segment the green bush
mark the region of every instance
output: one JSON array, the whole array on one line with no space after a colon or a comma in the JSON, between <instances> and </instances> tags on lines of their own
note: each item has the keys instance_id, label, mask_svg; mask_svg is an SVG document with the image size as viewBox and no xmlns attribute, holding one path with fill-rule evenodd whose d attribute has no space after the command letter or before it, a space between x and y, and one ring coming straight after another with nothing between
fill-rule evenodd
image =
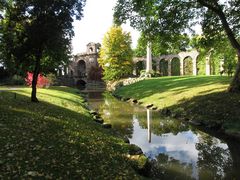
<instances>
[{"instance_id":1,"label":"green bush","mask_svg":"<svg viewBox=\"0 0 240 180\"><path fill-rule=\"evenodd\" d=\"M11 77L7 78L2 81L2 84L9 85L24 85L25 83L24 77L18 75L14 75Z\"/></svg>"}]
</instances>

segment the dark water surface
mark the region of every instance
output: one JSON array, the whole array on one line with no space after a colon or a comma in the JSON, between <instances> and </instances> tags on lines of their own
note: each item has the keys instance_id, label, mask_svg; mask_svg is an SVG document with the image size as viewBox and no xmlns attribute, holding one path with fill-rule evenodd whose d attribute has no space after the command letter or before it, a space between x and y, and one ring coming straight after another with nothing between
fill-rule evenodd
<instances>
[{"instance_id":1,"label":"dark water surface","mask_svg":"<svg viewBox=\"0 0 240 180\"><path fill-rule=\"evenodd\" d=\"M142 107L128 103L120 101L116 99L108 93L94 92L86 94L88 95L89 106L100 113L105 122L112 123L113 129L128 137L130 141L130 143L138 145L143 151L145 155L151 159L153 166L153 177L161 179L200 179L204 180L211 179L240 179L240 143L224 138L226 140L219 139L182 122L173 119L160 116L159 112L148 110Z\"/></svg>"}]
</instances>

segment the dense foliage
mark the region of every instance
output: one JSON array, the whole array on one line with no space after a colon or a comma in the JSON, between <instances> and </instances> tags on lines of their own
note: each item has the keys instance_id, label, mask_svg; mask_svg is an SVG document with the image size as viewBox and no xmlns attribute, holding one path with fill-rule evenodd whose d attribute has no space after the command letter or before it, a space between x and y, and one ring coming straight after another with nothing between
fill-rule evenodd
<instances>
[{"instance_id":1,"label":"dense foliage","mask_svg":"<svg viewBox=\"0 0 240 180\"><path fill-rule=\"evenodd\" d=\"M235 51L232 47L228 40L226 36L223 35L221 38L216 38L209 40L206 36L200 35L199 36L195 36L191 39L190 44L191 47L195 47L199 52L200 54L198 58L198 66L199 70L198 74L202 75L205 74L205 62L207 57L209 57L211 66L211 74L213 75L217 75L221 74L220 69L221 71L221 61L225 62L224 63L223 66L223 70L222 74L225 73L223 74L229 75L235 72L235 68L237 64L237 59Z\"/></svg>"},{"instance_id":2,"label":"dense foliage","mask_svg":"<svg viewBox=\"0 0 240 180\"><path fill-rule=\"evenodd\" d=\"M174 42L177 36L181 35L187 31L191 33L191 28L197 23L202 25L204 36L211 41L211 39L215 39L225 35L234 49L238 56L238 62L234 77L229 89L230 92L240 92L240 44L238 40L240 29L240 0L226 0L222 1L216 0L195 0L191 1L179 0L162 0L164 1L154 0L145 1L137 0L118 0L115 9L115 13L114 15L116 23L120 24L129 20L131 25L139 30L147 37L148 41L152 41L158 38L167 40L169 42Z\"/></svg>"},{"instance_id":3,"label":"dense foliage","mask_svg":"<svg viewBox=\"0 0 240 180\"><path fill-rule=\"evenodd\" d=\"M100 51L100 55L99 62L104 71L103 72L103 78L106 80L114 80L122 78L127 76L131 74L132 72L132 62L133 52L131 48L131 38L130 34L123 31L121 27L117 26L112 26L109 31L105 34Z\"/></svg>"},{"instance_id":4,"label":"dense foliage","mask_svg":"<svg viewBox=\"0 0 240 180\"><path fill-rule=\"evenodd\" d=\"M71 40L74 34L72 24L74 16L79 20L82 16L82 9L85 3L85 0L72 0L68 1L62 0L58 1L52 0L45 1L39 0L24 0L20 1L12 0L10 1L4 1L5 3L3 7L1 23L0 35L1 39L0 44L0 51L1 49L0 59L4 66L10 70L14 74L20 74L24 75L27 71L33 72L32 90L32 101L37 102L36 92L37 78L40 72L44 73L55 70L59 66L66 63L69 58L71 48L70 47Z\"/></svg>"},{"instance_id":5,"label":"dense foliage","mask_svg":"<svg viewBox=\"0 0 240 180\"><path fill-rule=\"evenodd\" d=\"M165 38L155 37L152 41L152 55L156 57L157 56L165 54L169 54L178 53L181 51L184 51L190 48L189 45L190 37L186 34L182 34L184 35L175 36L174 38L174 42L169 41L166 36ZM148 39L147 38L142 32L139 38L136 49L134 51L135 56L139 57L146 56L146 51Z\"/></svg>"}]
</instances>

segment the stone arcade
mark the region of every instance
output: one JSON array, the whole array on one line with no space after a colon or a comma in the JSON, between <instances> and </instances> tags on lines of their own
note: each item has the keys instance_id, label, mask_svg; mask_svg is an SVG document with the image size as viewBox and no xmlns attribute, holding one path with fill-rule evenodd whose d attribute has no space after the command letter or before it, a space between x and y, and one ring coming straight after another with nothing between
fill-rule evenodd
<instances>
[{"instance_id":1,"label":"stone arcade","mask_svg":"<svg viewBox=\"0 0 240 180\"><path fill-rule=\"evenodd\" d=\"M147 58L147 60L146 62L146 58L134 58L134 64L136 64L140 62L143 62L151 65L152 64L151 62L149 63L148 61L152 61L152 59L155 63L155 69L153 69L163 75L164 73L161 68L161 62L163 61L167 62L168 69L167 70L167 75L169 76L173 75L172 72L172 62L174 59L178 59L180 62L180 74L178 74L182 76L185 75L184 72L184 60L189 57L192 59L192 71L193 69L192 75L197 75L197 58L199 54L196 50L192 50L194 51L186 52L181 52L177 54L164 55L158 56L160 57ZM137 70L137 69L134 69L134 74L138 75ZM151 70L151 68L147 68L147 70ZM148 54L147 56L149 56ZM149 53L149 50L148 51Z\"/></svg>"},{"instance_id":2,"label":"stone arcade","mask_svg":"<svg viewBox=\"0 0 240 180\"><path fill-rule=\"evenodd\" d=\"M198 75L197 63L197 59L199 55L198 51L194 50L189 52L181 52L177 54L163 55L156 57L152 57L151 52L151 44L148 44L147 53L147 57L137 57L133 59L134 65L135 63L133 74L139 76L141 68L138 67L137 63L142 63L142 69L146 69L146 72L150 72L152 69L161 74L159 75L165 75L170 76L175 75L173 72L173 61L177 60L178 62L179 70L178 75L182 76L185 75L185 60L190 57L192 64L192 75ZM87 44L87 52L83 53L76 54L73 59L67 67L63 67L59 69L59 76L60 84L73 86L76 85L82 86L86 84L90 84L91 82L89 79L89 73L92 67L99 67L98 60L99 54L99 50L101 46L99 43L94 43L92 42ZM210 55L206 57L206 75L211 75L210 68ZM163 64L166 63L166 68L167 69L163 70ZM154 68L152 67L154 63ZM222 67L222 62L221 65Z\"/></svg>"}]
</instances>

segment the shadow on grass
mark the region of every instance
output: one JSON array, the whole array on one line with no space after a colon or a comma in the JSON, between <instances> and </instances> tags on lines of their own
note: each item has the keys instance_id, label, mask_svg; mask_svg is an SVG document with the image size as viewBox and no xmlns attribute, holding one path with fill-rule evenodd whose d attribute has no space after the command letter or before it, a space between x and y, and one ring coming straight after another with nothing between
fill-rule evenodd
<instances>
[{"instance_id":1,"label":"shadow on grass","mask_svg":"<svg viewBox=\"0 0 240 180\"><path fill-rule=\"evenodd\" d=\"M174 109L183 108L185 113L186 113L186 116L197 121L201 121L209 123L213 122L217 122L222 123L228 128L232 128L237 130L240 131L240 95L238 94L231 93L225 92L215 92L208 94L204 95L196 96L190 99L186 99L181 101L177 104L170 107L170 108L174 110Z\"/></svg>"},{"instance_id":2,"label":"shadow on grass","mask_svg":"<svg viewBox=\"0 0 240 180\"><path fill-rule=\"evenodd\" d=\"M51 178L55 179L60 178L66 179L87 178L112 178L124 176L133 176L135 174L123 156L126 150L119 140L113 137L110 131L103 129L91 120L89 115L83 110L79 113L68 109L44 102L38 103L30 103L29 97L19 94L15 100L12 92L0 92L0 157L0 178L34 178Z\"/></svg>"},{"instance_id":3,"label":"shadow on grass","mask_svg":"<svg viewBox=\"0 0 240 180\"><path fill-rule=\"evenodd\" d=\"M126 92L125 96L127 96L131 97L131 92L134 92L134 97L138 99L142 99L143 98L148 97L154 94L169 91L174 91L177 93L182 92L190 88L195 88L207 86L215 84L221 84L225 85L229 84L230 80L230 78L225 76L219 77L221 76L187 76L181 77L177 76L179 77L169 77L150 79L145 80L128 86L127 88L130 89ZM124 87L116 91L121 93L121 89L124 89Z\"/></svg>"},{"instance_id":4,"label":"shadow on grass","mask_svg":"<svg viewBox=\"0 0 240 180\"><path fill-rule=\"evenodd\" d=\"M224 129L229 132L240 132L240 96L239 94L224 92L215 92L210 94L198 96L190 99L184 100L175 105L168 107L175 113L179 108L185 116L192 120L197 122L201 122L209 126L217 124L221 124ZM239 152L240 146L239 139L232 138L232 136L227 136L220 132L213 130L206 129L206 127L197 127L201 130L209 134L225 141L229 148L231 155L233 163L233 174L229 176L235 178L240 176L239 167L240 169L240 157Z\"/></svg>"},{"instance_id":5,"label":"shadow on grass","mask_svg":"<svg viewBox=\"0 0 240 180\"><path fill-rule=\"evenodd\" d=\"M83 99L81 100L73 100L70 98L64 98L60 96L55 95L47 93L39 92L38 95L43 95L51 97L58 98L65 101L69 101L77 105L82 106L84 105L84 100ZM80 95L76 95L74 96L78 96Z\"/></svg>"}]
</instances>

